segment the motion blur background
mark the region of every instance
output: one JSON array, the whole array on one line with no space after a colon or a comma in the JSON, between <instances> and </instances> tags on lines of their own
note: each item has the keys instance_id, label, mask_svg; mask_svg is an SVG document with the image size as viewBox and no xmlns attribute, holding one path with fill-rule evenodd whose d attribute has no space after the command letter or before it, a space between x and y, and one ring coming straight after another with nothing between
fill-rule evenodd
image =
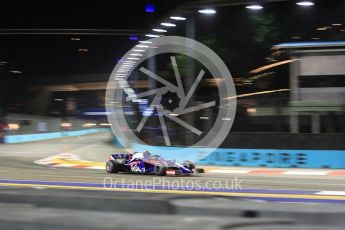
<instances>
[{"instance_id":1,"label":"motion blur background","mask_svg":"<svg viewBox=\"0 0 345 230\"><path fill-rule=\"evenodd\" d=\"M189 37L201 42L213 49L227 65L233 77L238 97L238 108L231 135L234 141L226 140L222 147L257 147L334 149L339 148L339 144L334 145L334 138L344 138L345 58L344 52L345 28L343 14L345 7L344 1L312 1L314 5L298 4L294 1L267 1L263 9L251 7L244 1L166 1L134 1L128 4L121 2L96 4L86 3L66 6L60 3L6 3L7 11L0 14L0 74L1 78L0 117L2 142L5 136L10 135L57 132L61 130L79 130L109 126L105 114L104 96L107 82L113 68L124 54L141 40L148 39L147 35L175 35ZM217 112L214 107L189 116L188 120L206 130L213 125ZM144 128L143 137L148 144L164 145L161 131L155 122L150 122ZM203 81L194 99L195 103L209 97L217 97L216 83L210 78ZM175 136L175 145L183 145L192 143L195 137L182 127L175 125L170 134ZM131 85L136 92L153 88L149 79L137 78L131 80ZM143 108L130 107L125 108L129 122L137 122L142 115ZM187 67L180 73L186 86L196 76L198 69ZM272 133L287 134L292 143L271 143ZM169 68L164 64L151 63L151 68L156 68L159 74L169 76ZM166 21L174 22L176 27L165 27L159 24ZM171 20L170 15L179 16L187 20ZM182 57L177 62L188 65L188 61ZM163 29L164 33L151 30L156 28ZM313 141L315 137L319 140L315 146Z\"/></svg>"}]
</instances>

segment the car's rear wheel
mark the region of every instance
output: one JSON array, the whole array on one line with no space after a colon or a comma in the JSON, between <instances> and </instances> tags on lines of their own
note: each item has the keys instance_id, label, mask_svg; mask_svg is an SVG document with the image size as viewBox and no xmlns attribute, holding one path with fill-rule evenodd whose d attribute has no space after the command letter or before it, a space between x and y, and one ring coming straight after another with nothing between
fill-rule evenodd
<instances>
[{"instance_id":1,"label":"car's rear wheel","mask_svg":"<svg viewBox=\"0 0 345 230\"><path fill-rule=\"evenodd\" d=\"M162 164L161 163L157 163L154 167L154 171L157 176L165 176L166 174L166 172L167 168Z\"/></svg>"},{"instance_id":2,"label":"car's rear wheel","mask_svg":"<svg viewBox=\"0 0 345 230\"><path fill-rule=\"evenodd\" d=\"M114 161L108 161L106 164L106 171L109 173L118 173L120 170L120 166L121 166L118 162Z\"/></svg>"}]
</instances>

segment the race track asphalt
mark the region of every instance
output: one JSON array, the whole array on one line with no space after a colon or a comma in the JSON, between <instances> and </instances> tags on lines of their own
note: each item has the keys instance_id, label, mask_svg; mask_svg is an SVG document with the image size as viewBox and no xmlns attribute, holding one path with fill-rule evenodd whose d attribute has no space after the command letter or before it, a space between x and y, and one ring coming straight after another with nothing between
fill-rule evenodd
<instances>
[{"instance_id":1,"label":"race track asphalt","mask_svg":"<svg viewBox=\"0 0 345 230\"><path fill-rule=\"evenodd\" d=\"M239 186L243 189L291 190L321 191L325 190L338 191L345 191L345 178L342 176L330 176L292 175L280 175L268 174L264 175L240 174L230 174L208 173L185 177L158 177L151 175L108 174L103 170L82 169L70 168L58 168L50 166L36 164L34 161L61 153L66 152L72 153L78 155L81 159L98 162L105 162L109 153L118 152L122 149L116 149L110 142L110 133L99 133L96 134L37 142L16 144L6 144L0 145L0 179L21 180L53 181L58 182L77 182L102 184L106 177L107 182L129 184L150 185L150 183L156 186L169 186L173 185L186 186L198 186L202 188L216 187L233 189ZM233 183L237 179L237 186Z\"/></svg>"}]
</instances>

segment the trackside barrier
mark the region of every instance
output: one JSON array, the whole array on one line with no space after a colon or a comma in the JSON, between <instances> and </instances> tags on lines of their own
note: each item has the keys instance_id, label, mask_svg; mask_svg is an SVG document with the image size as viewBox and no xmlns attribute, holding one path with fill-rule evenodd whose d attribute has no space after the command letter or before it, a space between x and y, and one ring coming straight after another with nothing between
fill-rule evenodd
<instances>
[{"instance_id":1,"label":"trackside barrier","mask_svg":"<svg viewBox=\"0 0 345 230\"><path fill-rule=\"evenodd\" d=\"M67 131L48 133L31 134L13 135L8 135L4 137L4 143L15 143L28 142L44 140L61 138L66 137L70 137L83 135L101 132L106 132L110 131L109 129L105 128L96 128L92 129L88 129L75 131Z\"/></svg>"},{"instance_id":2,"label":"trackside barrier","mask_svg":"<svg viewBox=\"0 0 345 230\"><path fill-rule=\"evenodd\" d=\"M168 159L175 159L179 161L188 159L199 164L215 165L222 166L234 166L257 167L297 168L332 168L336 169L345 168L345 150L292 150L270 149L248 149L226 148L222 148L214 149L212 153L207 155L203 154L206 148L193 148L171 147L148 146L144 145L137 145L133 146L133 151L143 151L147 150L154 154L156 154Z\"/></svg>"},{"instance_id":3,"label":"trackside barrier","mask_svg":"<svg viewBox=\"0 0 345 230\"><path fill-rule=\"evenodd\" d=\"M345 150L288 150L266 149L217 149L217 150L197 163L212 165L235 166L262 167L296 168L345 168Z\"/></svg>"}]
</instances>

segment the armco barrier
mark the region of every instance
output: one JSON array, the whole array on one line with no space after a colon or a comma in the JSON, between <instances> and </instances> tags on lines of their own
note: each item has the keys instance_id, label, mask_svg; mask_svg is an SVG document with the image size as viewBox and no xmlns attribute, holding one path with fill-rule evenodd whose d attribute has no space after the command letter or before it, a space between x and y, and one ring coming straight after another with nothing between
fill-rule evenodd
<instances>
[{"instance_id":1,"label":"armco barrier","mask_svg":"<svg viewBox=\"0 0 345 230\"><path fill-rule=\"evenodd\" d=\"M148 150L153 154L157 154L168 159L180 161L188 159L199 164L227 166L267 167L290 168L345 168L345 150L292 150L270 149L248 149L226 148L221 148L215 149L212 153L207 156L203 155L205 148L192 148L148 146L140 145L133 146L133 150L138 151L143 151Z\"/></svg>"},{"instance_id":2,"label":"armco barrier","mask_svg":"<svg viewBox=\"0 0 345 230\"><path fill-rule=\"evenodd\" d=\"M265 167L295 168L345 168L345 150L288 150L266 149L217 149L217 150L197 163L201 164L231 166Z\"/></svg>"},{"instance_id":3,"label":"armco barrier","mask_svg":"<svg viewBox=\"0 0 345 230\"><path fill-rule=\"evenodd\" d=\"M106 128L95 128L93 129L89 129L74 131L67 131L48 133L31 134L13 135L8 135L4 137L4 142L7 143L15 143L28 142L44 140L60 138L67 137L77 136L95 133L102 132L106 132L110 130Z\"/></svg>"}]
</instances>

